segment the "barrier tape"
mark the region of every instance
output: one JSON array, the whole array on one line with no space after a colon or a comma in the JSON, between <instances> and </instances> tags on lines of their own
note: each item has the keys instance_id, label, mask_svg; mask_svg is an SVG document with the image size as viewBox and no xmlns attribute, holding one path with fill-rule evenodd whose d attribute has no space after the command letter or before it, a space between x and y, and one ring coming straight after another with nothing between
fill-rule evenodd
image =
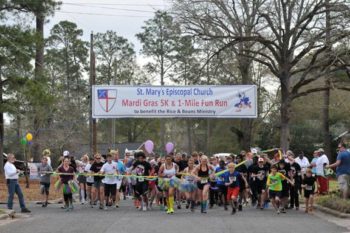
<instances>
[{"instance_id":1,"label":"barrier tape","mask_svg":"<svg viewBox=\"0 0 350 233\"><path fill-rule=\"evenodd\" d=\"M125 175L121 174L110 174L90 173L69 173L49 172L42 172L39 174L50 174L54 176L66 175L70 175L70 176L74 175L79 176L91 176L116 177L121 178L125 177L136 178L142 178L149 181L153 181L157 179L170 179L168 178L164 178L157 176L144 176L129 174ZM272 152L276 150L278 150L279 156L280 154L280 159L282 158L282 154L281 150L277 148L272 148L274 149L271 149L260 151L262 153ZM226 169L219 172L212 174L217 177L228 171L228 169ZM236 168L246 163L249 160L245 160L235 165ZM193 176L192 174L186 173L178 173L175 175L188 176ZM207 179L211 177L209 177L200 177L203 179ZM259 155L255 154L252 156L255 157Z\"/></svg>"}]
</instances>

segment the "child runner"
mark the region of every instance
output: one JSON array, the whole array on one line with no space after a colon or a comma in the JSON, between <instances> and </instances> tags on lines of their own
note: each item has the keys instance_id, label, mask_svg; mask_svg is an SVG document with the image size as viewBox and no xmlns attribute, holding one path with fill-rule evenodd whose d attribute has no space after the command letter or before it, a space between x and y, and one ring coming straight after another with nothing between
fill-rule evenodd
<instances>
[{"instance_id":1,"label":"child runner","mask_svg":"<svg viewBox=\"0 0 350 233\"><path fill-rule=\"evenodd\" d=\"M98 174L100 173L102 166L105 164L101 161L102 157L100 153L99 155L98 152L95 156L95 160L94 162L91 166L90 171L93 173L95 173L94 179L93 198L94 202L98 197L100 204L99 208L102 209L103 209L103 187L102 180L104 177ZM92 203L95 204L96 204L96 202Z\"/></svg>"},{"instance_id":2,"label":"child runner","mask_svg":"<svg viewBox=\"0 0 350 233\"><path fill-rule=\"evenodd\" d=\"M107 210L107 206L111 206L115 204L116 198L116 194L117 186L116 188L117 181L117 177L114 175L117 175L117 163L116 163L112 160L112 156L109 152L106 157L107 161L102 167L100 171L101 174L106 174L105 178L102 181L104 185L105 203L104 210ZM112 203L110 203L110 198L112 201Z\"/></svg>"},{"instance_id":3,"label":"child runner","mask_svg":"<svg viewBox=\"0 0 350 233\"><path fill-rule=\"evenodd\" d=\"M136 160L132 167L132 171L136 171L135 172L138 177L136 179L135 190L134 188L135 193L135 197L141 202L141 206L140 210L147 211L148 203L148 199L147 195L148 191L148 180L145 179L145 176L149 176L151 168L151 166L146 160L145 161L146 157L143 151L135 153L135 157L138 159Z\"/></svg>"},{"instance_id":4,"label":"child runner","mask_svg":"<svg viewBox=\"0 0 350 233\"><path fill-rule=\"evenodd\" d=\"M299 187L301 187L301 183L302 179L301 169L300 165L296 162L295 163L294 155L292 151L287 151L288 158L290 166L290 170L289 175L290 179L293 180L294 184L294 186L291 186L290 189L290 208L293 209L295 205L296 210L299 210Z\"/></svg>"},{"instance_id":5,"label":"child runner","mask_svg":"<svg viewBox=\"0 0 350 233\"><path fill-rule=\"evenodd\" d=\"M243 182L243 180L240 180L240 189L239 198L238 203L239 201L238 210L241 211L242 211L242 204L246 204L247 202L247 198L248 194L247 190L249 189L249 186L246 186L246 182ZM248 170L245 163L244 163L239 166L236 165L236 166L235 170L241 174L241 176L245 178L246 181L248 178ZM239 164L243 161L243 157L241 154L236 157L236 163Z\"/></svg>"},{"instance_id":6,"label":"child runner","mask_svg":"<svg viewBox=\"0 0 350 233\"><path fill-rule=\"evenodd\" d=\"M302 182L302 187L304 190L305 203L306 205L305 213L308 213L313 211L313 198L315 190L315 186L316 178L313 176L312 171L309 167L306 171L306 172L305 176Z\"/></svg>"},{"instance_id":7,"label":"child runner","mask_svg":"<svg viewBox=\"0 0 350 233\"><path fill-rule=\"evenodd\" d=\"M246 179L237 171L235 171L235 164L233 163L229 163L228 166L228 171L226 171L223 175L225 181L225 185L228 187L227 194L227 199L230 203L232 208L232 212L231 213L232 215L236 213L236 211L238 203L238 197L240 189L240 179L244 182L247 187L248 185Z\"/></svg>"},{"instance_id":8,"label":"child runner","mask_svg":"<svg viewBox=\"0 0 350 233\"><path fill-rule=\"evenodd\" d=\"M40 188L43 200L42 203L42 207L47 207L48 203L49 192L50 188L50 180L53 169L52 168L48 163L48 160L46 156L43 156L42 159L41 163L38 167L38 172L40 176Z\"/></svg>"},{"instance_id":9,"label":"child runner","mask_svg":"<svg viewBox=\"0 0 350 233\"><path fill-rule=\"evenodd\" d=\"M66 211L70 211L73 210L73 201L72 190L69 183L71 181L74 179L74 167L73 169L70 165L70 158L68 157L64 157L62 166L59 167L58 170L59 173L67 173L65 175L60 175L60 180L63 186L63 193L64 201L65 203L64 208ZM68 172L68 174L72 174L71 175L67 175Z\"/></svg>"},{"instance_id":10,"label":"child runner","mask_svg":"<svg viewBox=\"0 0 350 233\"><path fill-rule=\"evenodd\" d=\"M278 165L272 165L271 170L271 175L270 173L267 179L267 186L269 189L269 196L271 200L273 206L278 214L280 213L280 206L281 202L280 202L282 187L282 180L286 180L292 184L293 185L292 181L285 176L281 173L277 172L278 167L276 166Z\"/></svg>"},{"instance_id":11,"label":"child runner","mask_svg":"<svg viewBox=\"0 0 350 233\"><path fill-rule=\"evenodd\" d=\"M197 182L199 197L200 195L201 207L201 213L207 213L207 204L209 189L210 185L209 182L209 178L210 172L214 172L214 168L209 164L208 163L208 157L204 155L201 158L200 163L199 165L195 167L192 173L197 179L199 181Z\"/></svg>"},{"instance_id":12,"label":"child runner","mask_svg":"<svg viewBox=\"0 0 350 233\"><path fill-rule=\"evenodd\" d=\"M174 195L175 191L176 183L178 179L176 176L177 172L178 174L178 169L179 169L176 163L172 162L172 157L168 154L165 158L165 163L160 167L159 172L159 177L161 178L159 181L159 186L160 186L162 190L166 192L168 209L167 207L167 214L173 214L174 212Z\"/></svg>"},{"instance_id":13,"label":"child runner","mask_svg":"<svg viewBox=\"0 0 350 233\"><path fill-rule=\"evenodd\" d=\"M194 160L193 158L189 158L188 163L188 167L184 169L182 177L183 180L181 185L180 187L180 191L185 193L186 199L187 200L186 209L190 208L193 213L194 211L197 186L195 182L195 176L194 178L191 174L194 168Z\"/></svg>"}]
</instances>

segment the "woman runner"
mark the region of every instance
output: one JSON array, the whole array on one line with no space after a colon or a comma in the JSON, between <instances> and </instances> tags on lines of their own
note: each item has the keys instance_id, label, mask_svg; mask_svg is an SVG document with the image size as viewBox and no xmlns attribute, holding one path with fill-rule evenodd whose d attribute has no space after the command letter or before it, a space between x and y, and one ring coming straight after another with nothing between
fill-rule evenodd
<instances>
[{"instance_id":1,"label":"woman runner","mask_svg":"<svg viewBox=\"0 0 350 233\"><path fill-rule=\"evenodd\" d=\"M191 157L188 161L188 167L183 170L184 174L182 177L183 180L181 185L180 186L180 191L185 193L186 199L187 200L186 209L190 208L193 213L195 206L195 202L197 186L195 181L195 177L192 175L191 174L194 169L194 159L192 158Z\"/></svg>"},{"instance_id":2,"label":"woman runner","mask_svg":"<svg viewBox=\"0 0 350 233\"><path fill-rule=\"evenodd\" d=\"M207 213L207 205L209 190L210 186L209 179L210 172L214 172L214 168L209 164L208 163L208 157L204 155L201 158L200 164L193 169L192 175L193 175L197 178L198 182L197 181L198 190L197 192L199 193L201 204L201 213Z\"/></svg>"}]
</instances>

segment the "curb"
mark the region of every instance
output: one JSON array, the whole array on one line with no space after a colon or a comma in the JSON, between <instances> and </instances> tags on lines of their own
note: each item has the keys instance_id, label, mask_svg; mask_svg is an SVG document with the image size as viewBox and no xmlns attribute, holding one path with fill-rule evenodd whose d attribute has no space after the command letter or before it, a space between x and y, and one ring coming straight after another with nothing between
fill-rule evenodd
<instances>
[{"instance_id":1,"label":"curb","mask_svg":"<svg viewBox=\"0 0 350 233\"><path fill-rule=\"evenodd\" d=\"M315 204L314 203L314 207L320 211L325 213L328 214L332 215L339 218L344 218L342 219L349 218L350 220L350 214L344 213L342 213L338 211L325 207Z\"/></svg>"},{"instance_id":2,"label":"curb","mask_svg":"<svg viewBox=\"0 0 350 233\"><path fill-rule=\"evenodd\" d=\"M10 217L9 216L8 214L7 214L0 214L0 220L4 220Z\"/></svg>"}]
</instances>

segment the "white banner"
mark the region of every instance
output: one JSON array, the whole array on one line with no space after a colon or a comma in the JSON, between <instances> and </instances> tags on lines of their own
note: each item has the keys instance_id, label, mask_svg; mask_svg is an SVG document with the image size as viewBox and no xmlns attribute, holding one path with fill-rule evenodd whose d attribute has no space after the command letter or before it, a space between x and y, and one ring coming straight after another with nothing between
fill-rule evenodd
<instances>
[{"instance_id":1,"label":"white banner","mask_svg":"<svg viewBox=\"0 0 350 233\"><path fill-rule=\"evenodd\" d=\"M234 86L93 86L92 105L92 112L93 118L172 118L176 117L181 118L257 118L257 90L255 85L236 85Z\"/></svg>"},{"instance_id":2,"label":"white banner","mask_svg":"<svg viewBox=\"0 0 350 233\"><path fill-rule=\"evenodd\" d=\"M28 166L30 170L30 179L33 180L39 180L40 178L38 171L38 166L41 164L39 163L28 163Z\"/></svg>"}]
</instances>

